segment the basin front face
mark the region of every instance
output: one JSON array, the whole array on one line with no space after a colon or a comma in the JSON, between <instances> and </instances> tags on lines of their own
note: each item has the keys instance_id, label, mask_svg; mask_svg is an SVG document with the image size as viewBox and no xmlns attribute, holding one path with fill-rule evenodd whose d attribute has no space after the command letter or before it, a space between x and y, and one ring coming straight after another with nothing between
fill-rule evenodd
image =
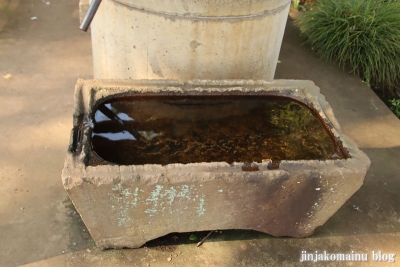
<instances>
[{"instance_id":1,"label":"basin front face","mask_svg":"<svg viewBox=\"0 0 400 267\"><path fill-rule=\"evenodd\" d=\"M139 247L149 240L173 232L185 232L218 229L251 229L265 232L275 236L305 237L312 234L315 228L323 224L361 186L370 162L350 139L342 135L329 105L314 84L308 81L279 81L269 82L257 81L192 81L187 83L158 81L79 81L76 88L76 105L71 142L62 176L64 186L98 246L104 248Z\"/></svg>"}]
</instances>

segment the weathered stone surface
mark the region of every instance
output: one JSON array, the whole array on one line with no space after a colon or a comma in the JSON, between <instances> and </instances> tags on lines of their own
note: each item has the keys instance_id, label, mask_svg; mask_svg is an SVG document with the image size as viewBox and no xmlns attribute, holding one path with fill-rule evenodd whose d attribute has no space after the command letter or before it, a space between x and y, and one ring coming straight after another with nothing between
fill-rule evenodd
<instances>
[{"instance_id":1,"label":"weathered stone surface","mask_svg":"<svg viewBox=\"0 0 400 267\"><path fill-rule=\"evenodd\" d=\"M79 118L85 117L99 100L107 98L114 94L130 95L151 93L200 94L235 94L239 93L272 94L280 94L300 100L312 106L326 122L334 135L349 153L351 157L347 159L320 161L281 161L279 169L269 170L268 163L258 163L259 171L242 171L243 163L228 164L223 162L184 164L123 166L109 165L91 167L84 164L85 157L90 149L89 138L89 127L82 127L82 142L76 142L77 132L73 131L62 177L65 188L98 246L103 249L108 248L139 247L149 240L174 232L185 232L218 229L251 229L277 236L305 237L311 235L317 227L325 223L362 184L370 163L368 158L351 139L340 134L339 126L329 105L312 82L281 80L271 82L255 81L194 81L186 83L158 81L87 81L79 80L76 87L76 107L74 117L75 127L80 125Z\"/></svg>"},{"instance_id":2,"label":"weathered stone surface","mask_svg":"<svg viewBox=\"0 0 400 267\"><path fill-rule=\"evenodd\" d=\"M214 0L210 1L174 0L115 0L102 2L91 24L91 29L94 77L98 79L171 79L183 81L194 79L254 79L273 80L291 0ZM80 0L81 19L88 4L88 0Z\"/></svg>"}]
</instances>

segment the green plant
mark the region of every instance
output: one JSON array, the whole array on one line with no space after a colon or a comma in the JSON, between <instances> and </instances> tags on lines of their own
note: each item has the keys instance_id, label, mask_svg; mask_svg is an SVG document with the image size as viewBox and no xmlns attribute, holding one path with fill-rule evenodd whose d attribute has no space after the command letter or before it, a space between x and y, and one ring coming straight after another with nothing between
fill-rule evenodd
<instances>
[{"instance_id":1,"label":"green plant","mask_svg":"<svg viewBox=\"0 0 400 267\"><path fill-rule=\"evenodd\" d=\"M307 42L311 44L313 50L327 60L337 61L342 66L349 66L352 71L364 79L366 83L375 86L379 85L389 89L393 93L400 80L400 1L394 0L318 0L310 11L303 13L296 21Z\"/></svg>"},{"instance_id":2,"label":"green plant","mask_svg":"<svg viewBox=\"0 0 400 267\"><path fill-rule=\"evenodd\" d=\"M312 4L315 1L313 0L292 0L293 6L295 8L298 10L302 10L304 11L310 8Z\"/></svg>"},{"instance_id":3,"label":"green plant","mask_svg":"<svg viewBox=\"0 0 400 267\"><path fill-rule=\"evenodd\" d=\"M190 242L191 241L194 241L198 239L198 238L195 234L191 234L189 237Z\"/></svg>"},{"instance_id":4,"label":"green plant","mask_svg":"<svg viewBox=\"0 0 400 267\"><path fill-rule=\"evenodd\" d=\"M300 0L292 0L293 4L293 6L297 9L301 8L300 7Z\"/></svg>"},{"instance_id":5,"label":"green plant","mask_svg":"<svg viewBox=\"0 0 400 267\"><path fill-rule=\"evenodd\" d=\"M390 109L392 110L395 115L397 115L400 119L400 99L391 99L393 100L389 100L389 101L391 105Z\"/></svg>"}]
</instances>

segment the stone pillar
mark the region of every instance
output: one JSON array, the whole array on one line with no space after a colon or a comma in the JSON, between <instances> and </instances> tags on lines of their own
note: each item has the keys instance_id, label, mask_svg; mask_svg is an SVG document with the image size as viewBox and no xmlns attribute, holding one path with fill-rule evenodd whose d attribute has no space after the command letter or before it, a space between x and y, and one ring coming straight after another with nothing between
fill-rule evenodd
<instances>
[{"instance_id":1,"label":"stone pillar","mask_svg":"<svg viewBox=\"0 0 400 267\"><path fill-rule=\"evenodd\" d=\"M273 80L291 0L204 0L200 1L186 0L103 0L91 25L94 66L94 77L100 79L172 79L182 81L193 79L254 79ZM81 0L82 5L88 0Z\"/></svg>"}]
</instances>

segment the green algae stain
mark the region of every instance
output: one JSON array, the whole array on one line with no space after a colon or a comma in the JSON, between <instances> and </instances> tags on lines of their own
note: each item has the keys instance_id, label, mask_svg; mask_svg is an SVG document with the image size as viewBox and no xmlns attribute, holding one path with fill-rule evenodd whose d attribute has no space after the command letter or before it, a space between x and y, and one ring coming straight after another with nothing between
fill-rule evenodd
<instances>
[{"instance_id":1,"label":"green algae stain","mask_svg":"<svg viewBox=\"0 0 400 267\"><path fill-rule=\"evenodd\" d=\"M126 188L120 184L116 184L111 190L109 197L111 204L111 209L114 213L118 226L125 226L129 223L133 223L133 215L140 210L151 217L158 216L163 216L167 213L171 214L183 212L189 214L194 212L199 216L205 215L206 209L205 210L206 203L204 193L202 195L191 193L197 191L194 185L190 185L170 186L166 188L162 185L155 185L152 190L148 193L138 187L134 188ZM189 207L194 207L196 210L189 209ZM139 213L137 216L140 217Z\"/></svg>"}]
</instances>

